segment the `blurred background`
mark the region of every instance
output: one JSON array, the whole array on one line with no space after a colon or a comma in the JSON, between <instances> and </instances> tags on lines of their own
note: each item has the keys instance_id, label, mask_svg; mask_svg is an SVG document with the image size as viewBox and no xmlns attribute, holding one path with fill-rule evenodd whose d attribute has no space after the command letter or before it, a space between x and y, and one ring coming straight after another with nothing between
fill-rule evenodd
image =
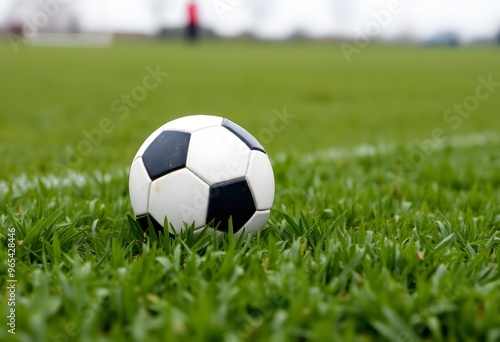
<instances>
[{"instance_id":1,"label":"blurred background","mask_svg":"<svg viewBox=\"0 0 500 342\"><path fill-rule=\"evenodd\" d=\"M460 44L499 39L500 29L500 2L493 0L478 0L473 2L465 0L418 0L352 0L199 0L195 1L185 0L10 0L0 2L0 29L21 34L23 28L30 33L35 29L41 32L96 33L94 32L153 36L172 33L185 27L188 17L187 4L192 1L198 7L199 21L203 28L210 34L225 37L249 36L261 39L288 39L296 37L354 39L364 30L377 34L377 39L422 42L434 39L454 38ZM379 32L376 28L365 27L373 19L385 28ZM381 13L391 9L392 18L385 18ZM50 20L45 20L44 15L36 12L46 13Z\"/></svg>"},{"instance_id":2,"label":"blurred background","mask_svg":"<svg viewBox=\"0 0 500 342\"><path fill-rule=\"evenodd\" d=\"M490 87L490 96L465 115L455 112L445 117L446 112L474 95L480 79L500 80L500 2L496 0L455 1L340 0L30 0L0 1L0 152L4 157L0 166L0 177L6 178L13 174L28 172L50 173L71 170L126 167L145 138L160 125L179 116L203 113L225 116L242 125L261 140L272 156L299 153L314 153L328 149L367 145L413 146L415 141L429 139L434 129L442 129L446 136L464 137L497 134L500 99L496 86Z\"/></svg>"}]
</instances>

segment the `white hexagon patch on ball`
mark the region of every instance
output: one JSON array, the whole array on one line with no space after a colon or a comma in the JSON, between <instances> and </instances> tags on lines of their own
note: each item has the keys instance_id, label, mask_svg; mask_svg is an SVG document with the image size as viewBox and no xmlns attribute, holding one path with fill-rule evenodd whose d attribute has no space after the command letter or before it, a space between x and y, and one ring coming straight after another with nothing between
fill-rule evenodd
<instances>
[{"instance_id":1,"label":"white hexagon patch on ball","mask_svg":"<svg viewBox=\"0 0 500 342\"><path fill-rule=\"evenodd\" d=\"M169 222L168 233L179 233L187 227L194 226L195 232L209 225L221 232L227 232L231 220L234 233L244 232L254 234L263 228L269 217L274 198L275 185L272 167L264 148L253 136L240 126L225 118L206 115L193 115L170 121L151 134L142 145L135 156L130 170L129 189L132 207L137 220L145 230L148 226L148 217L156 230L163 230L164 222Z\"/></svg>"}]
</instances>

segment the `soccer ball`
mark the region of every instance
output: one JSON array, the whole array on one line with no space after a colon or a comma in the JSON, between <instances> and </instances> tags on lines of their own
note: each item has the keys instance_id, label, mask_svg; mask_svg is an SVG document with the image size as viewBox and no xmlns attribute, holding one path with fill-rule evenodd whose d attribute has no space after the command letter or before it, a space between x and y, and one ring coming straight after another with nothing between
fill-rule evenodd
<instances>
[{"instance_id":1,"label":"soccer ball","mask_svg":"<svg viewBox=\"0 0 500 342\"><path fill-rule=\"evenodd\" d=\"M156 230L165 230L172 234L179 233L188 227L194 227L195 232L207 226L215 228L220 232L227 232L231 220L234 234L244 232L252 234L263 228L269 217L274 198L275 185L273 171L268 157L262 145L246 130L229 120L221 117L205 115L194 115L184 117L168 122L150 135L141 146L134 158L131 166L129 180L129 190L132 207L137 220L144 229L148 228L148 217ZM164 222L168 222L168 227L164 227Z\"/></svg>"}]
</instances>

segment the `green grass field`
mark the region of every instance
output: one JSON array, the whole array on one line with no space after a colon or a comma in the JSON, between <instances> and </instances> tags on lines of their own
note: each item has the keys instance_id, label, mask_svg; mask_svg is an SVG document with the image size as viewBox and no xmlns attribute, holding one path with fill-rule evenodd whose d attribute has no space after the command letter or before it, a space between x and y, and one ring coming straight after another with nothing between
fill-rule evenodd
<instances>
[{"instance_id":1,"label":"green grass field","mask_svg":"<svg viewBox=\"0 0 500 342\"><path fill-rule=\"evenodd\" d=\"M6 41L0 43L0 256L0 341L294 341L500 341L500 63L500 50L486 46L453 49L371 45L347 63L336 43L308 43L206 42L192 47L179 42L119 42L111 49L36 48L22 45L17 55ZM205 112L230 118L261 139L272 160L276 182L276 196L271 219L256 238L194 236L189 232L175 239L142 232L133 220L128 194L128 168L140 144L157 127L175 117ZM124 107L123 94L134 97L151 67L170 74L139 99ZM9 333L9 288L16 278L15 335ZM10 277L9 234L15 234L15 279ZM275 120L286 112L288 116L278 127Z\"/></svg>"}]
</instances>

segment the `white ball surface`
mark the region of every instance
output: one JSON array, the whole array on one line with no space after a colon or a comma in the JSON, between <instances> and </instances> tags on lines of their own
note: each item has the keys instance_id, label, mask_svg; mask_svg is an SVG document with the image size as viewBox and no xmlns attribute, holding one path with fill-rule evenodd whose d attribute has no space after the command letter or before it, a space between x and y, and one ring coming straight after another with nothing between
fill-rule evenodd
<instances>
[{"instance_id":1,"label":"white ball surface","mask_svg":"<svg viewBox=\"0 0 500 342\"><path fill-rule=\"evenodd\" d=\"M223 233L228 231L231 220L235 234L243 233L255 234L264 227L269 217L274 198L275 183L272 167L265 150L255 138L242 128L229 120L218 116L200 115L193 115L170 121L152 133L141 146L135 156L130 170L129 189L132 207L138 221L146 229L149 219L158 231L164 229L170 233L179 233L187 227L193 227L195 231L202 229L207 225ZM168 227L164 227L164 222L168 222Z\"/></svg>"},{"instance_id":2,"label":"white ball surface","mask_svg":"<svg viewBox=\"0 0 500 342\"><path fill-rule=\"evenodd\" d=\"M187 167L191 170L208 184L211 185L234 179L245 177L249 162L250 156L250 148L239 138L234 134L222 126L210 127L194 133L191 138L187 159Z\"/></svg>"}]
</instances>

